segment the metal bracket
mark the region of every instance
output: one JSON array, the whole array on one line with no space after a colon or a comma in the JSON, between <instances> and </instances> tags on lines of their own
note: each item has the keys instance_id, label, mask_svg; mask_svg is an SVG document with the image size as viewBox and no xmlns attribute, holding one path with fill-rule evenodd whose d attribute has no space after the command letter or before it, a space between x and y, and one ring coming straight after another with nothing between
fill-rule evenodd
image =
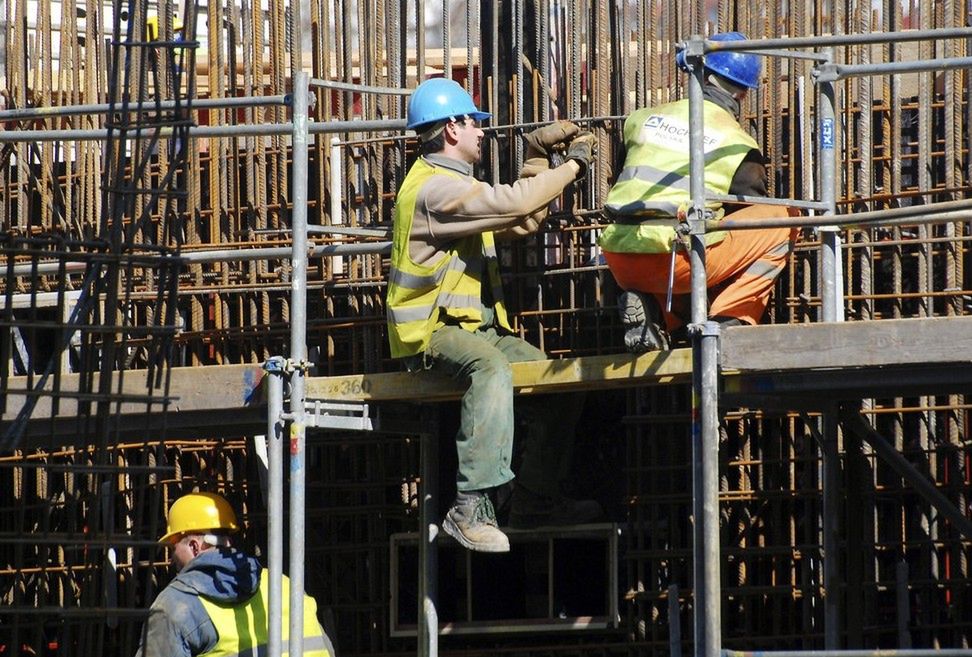
<instances>
[{"instance_id":1,"label":"metal bracket","mask_svg":"<svg viewBox=\"0 0 972 657\"><path fill-rule=\"evenodd\" d=\"M676 44L677 56L677 60L680 59L684 70L692 73L695 69L696 62L701 63L705 53L705 42L704 38L698 35L694 35L687 40Z\"/></svg>"},{"instance_id":2,"label":"metal bracket","mask_svg":"<svg viewBox=\"0 0 972 657\"><path fill-rule=\"evenodd\" d=\"M718 322L707 320L700 323L690 323L686 325L687 332L690 337L719 337L721 334L721 326Z\"/></svg>"},{"instance_id":3,"label":"metal bracket","mask_svg":"<svg viewBox=\"0 0 972 657\"><path fill-rule=\"evenodd\" d=\"M281 374L285 371L286 365L286 359L280 356L274 356L265 361L262 366L265 372L272 374Z\"/></svg>"},{"instance_id":4,"label":"metal bracket","mask_svg":"<svg viewBox=\"0 0 972 657\"><path fill-rule=\"evenodd\" d=\"M836 82L841 79L840 65L833 63L826 63L815 66L811 71L811 77L818 83Z\"/></svg>"},{"instance_id":5,"label":"metal bracket","mask_svg":"<svg viewBox=\"0 0 972 657\"><path fill-rule=\"evenodd\" d=\"M333 430L376 431L379 426L377 418L370 417L369 405L364 403L344 403L317 400L305 402L305 426Z\"/></svg>"},{"instance_id":6,"label":"metal bracket","mask_svg":"<svg viewBox=\"0 0 972 657\"><path fill-rule=\"evenodd\" d=\"M310 362L305 360L297 361L279 356L275 356L268 359L262 366L265 371L270 374L290 374L298 370L306 373L312 366Z\"/></svg>"}]
</instances>

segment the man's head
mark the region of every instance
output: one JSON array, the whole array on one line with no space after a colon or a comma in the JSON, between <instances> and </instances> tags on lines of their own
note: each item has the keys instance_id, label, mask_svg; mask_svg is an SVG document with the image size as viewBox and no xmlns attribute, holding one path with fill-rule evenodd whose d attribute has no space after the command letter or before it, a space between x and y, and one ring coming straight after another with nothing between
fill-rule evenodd
<instances>
[{"instance_id":1,"label":"man's head","mask_svg":"<svg viewBox=\"0 0 972 657\"><path fill-rule=\"evenodd\" d=\"M761 72L761 56L738 51L716 50L705 55L704 64L704 69L707 82L715 85L739 99L743 97L749 90L757 88L760 84ZM708 40L713 41L735 41L746 40L746 36L738 32L714 33ZM677 61L680 67L685 68L684 54L680 52L677 57Z\"/></svg>"},{"instance_id":2,"label":"man's head","mask_svg":"<svg viewBox=\"0 0 972 657\"><path fill-rule=\"evenodd\" d=\"M469 94L455 81L442 78L434 78L422 82L411 95L408 106L406 127L417 132L423 144L422 149L423 154L441 152L445 155L471 163L478 161L483 133L477 123L492 116L478 109Z\"/></svg>"},{"instance_id":3,"label":"man's head","mask_svg":"<svg viewBox=\"0 0 972 657\"><path fill-rule=\"evenodd\" d=\"M199 492L185 495L174 502L168 513L166 533L159 539L159 543L169 545L173 548L172 562L177 571L181 571L190 561L201 553L218 546L230 546L229 534L239 529L236 516L228 502L223 497L212 493Z\"/></svg>"}]
</instances>

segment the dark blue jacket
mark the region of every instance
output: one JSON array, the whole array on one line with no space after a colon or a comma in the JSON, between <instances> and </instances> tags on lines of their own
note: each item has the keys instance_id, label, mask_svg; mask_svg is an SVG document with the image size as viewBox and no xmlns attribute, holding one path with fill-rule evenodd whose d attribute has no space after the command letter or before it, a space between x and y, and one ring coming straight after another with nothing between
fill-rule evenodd
<instances>
[{"instance_id":1,"label":"dark blue jacket","mask_svg":"<svg viewBox=\"0 0 972 657\"><path fill-rule=\"evenodd\" d=\"M262 568L256 559L232 548L216 548L199 554L161 591L150 608L137 657L193 657L212 649L218 638L217 631L200 601L199 596L230 604L247 601L258 589Z\"/></svg>"}]
</instances>

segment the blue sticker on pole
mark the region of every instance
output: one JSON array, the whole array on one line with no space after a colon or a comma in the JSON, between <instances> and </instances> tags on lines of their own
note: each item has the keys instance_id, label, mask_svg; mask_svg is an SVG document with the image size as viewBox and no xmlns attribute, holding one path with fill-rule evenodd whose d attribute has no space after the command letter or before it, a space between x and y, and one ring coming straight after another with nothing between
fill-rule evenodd
<instances>
[{"instance_id":1,"label":"blue sticker on pole","mask_svg":"<svg viewBox=\"0 0 972 657\"><path fill-rule=\"evenodd\" d=\"M834 118L823 118L821 125L821 148L825 150L833 150L834 146Z\"/></svg>"}]
</instances>

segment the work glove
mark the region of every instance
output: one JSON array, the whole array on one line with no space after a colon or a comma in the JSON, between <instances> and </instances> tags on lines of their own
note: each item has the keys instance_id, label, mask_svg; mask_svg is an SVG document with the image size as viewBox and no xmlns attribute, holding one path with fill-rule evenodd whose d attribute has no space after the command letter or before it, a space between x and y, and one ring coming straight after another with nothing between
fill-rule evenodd
<instances>
[{"instance_id":1,"label":"work glove","mask_svg":"<svg viewBox=\"0 0 972 657\"><path fill-rule=\"evenodd\" d=\"M547 158L553 152L559 149L563 149L581 129L575 124L568 121L558 121L536 129L525 135L527 146L525 156L527 160L537 157Z\"/></svg>"},{"instance_id":2,"label":"work glove","mask_svg":"<svg viewBox=\"0 0 972 657\"><path fill-rule=\"evenodd\" d=\"M586 131L581 131L571 141L568 147L566 155L566 159L575 161L579 165L581 170L576 179L583 178L587 173L596 151L597 140L593 133Z\"/></svg>"}]
</instances>

